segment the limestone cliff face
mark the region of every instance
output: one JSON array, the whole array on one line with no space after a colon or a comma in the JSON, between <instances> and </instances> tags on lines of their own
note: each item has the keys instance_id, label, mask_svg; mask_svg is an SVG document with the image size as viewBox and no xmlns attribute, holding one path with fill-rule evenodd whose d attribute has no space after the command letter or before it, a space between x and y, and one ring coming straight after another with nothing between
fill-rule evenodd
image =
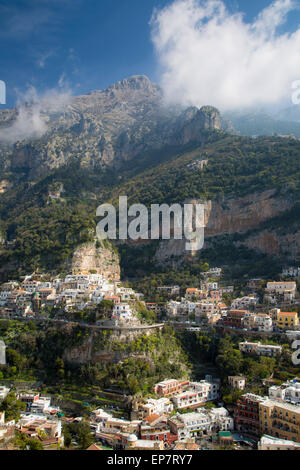
<instances>
[{"instance_id":1,"label":"limestone cliff face","mask_svg":"<svg viewBox=\"0 0 300 470\"><path fill-rule=\"evenodd\" d=\"M104 243L97 245L97 241L87 244L80 247L74 252L71 267L74 272L80 272L82 273L91 271L95 271L99 274L101 274L108 279L116 281L120 279L120 269L119 256L109 247L105 247Z\"/></svg>"},{"instance_id":2,"label":"limestone cliff face","mask_svg":"<svg viewBox=\"0 0 300 470\"><path fill-rule=\"evenodd\" d=\"M275 230L259 229L261 224L281 215L293 208L293 201L277 196L275 190L269 190L261 193L254 193L241 198L229 199L225 199L222 203L218 201L209 201L203 202L205 206L205 248L214 237L218 236L238 234L246 234L245 239L242 243L250 248L258 250L264 253L276 255L284 255L291 259L300 254L300 236L299 232L289 233L288 228L286 234L278 234ZM155 256L155 261L164 264L172 264L172 257L175 263L179 263L191 255L191 253L185 250L185 240L171 240L161 242ZM187 202L195 204L202 202L200 201L192 200ZM254 235L250 232L254 230L258 230Z\"/></svg>"},{"instance_id":3,"label":"limestone cliff face","mask_svg":"<svg viewBox=\"0 0 300 470\"><path fill-rule=\"evenodd\" d=\"M257 234L253 235L246 239L245 243L248 247L262 252L271 255L278 255L282 254L288 259L293 260L299 258L300 248L300 232L299 230L294 233L288 233L284 235L281 235L272 230L273 231L267 231L265 230Z\"/></svg>"},{"instance_id":4,"label":"limestone cliff face","mask_svg":"<svg viewBox=\"0 0 300 470\"><path fill-rule=\"evenodd\" d=\"M254 193L241 198L231 199L226 199L222 204L216 201L209 201L206 205L206 223L205 236L209 237L226 234L240 233L244 233L250 230L258 227L261 223L277 216L292 208L293 204L291 201L275 196L275 190L271 190L260 193Z\"/></svg>"}]
</instances>

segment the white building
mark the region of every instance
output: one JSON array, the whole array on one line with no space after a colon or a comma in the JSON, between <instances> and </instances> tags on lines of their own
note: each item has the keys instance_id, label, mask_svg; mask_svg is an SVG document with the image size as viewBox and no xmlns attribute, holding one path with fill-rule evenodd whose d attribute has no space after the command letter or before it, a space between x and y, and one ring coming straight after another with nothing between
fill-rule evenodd
<instances>
[{"instance_id":1,"label":"white building","mask_svg":"<svg viewBox=\"0 0 300 470\"><path fill-rule=\"evenodd\" d=\"M116 320L122 320L124 321L129 320L133 318L133 314L131 308L129 304L116 304L114 307L113 311L112 318Z\"/></svg>"},{"instance_id":2,"label":"white building","mask_svg":"<svg viewBox=\"0 0 300 470\"><path fill-rule=\"evenodd\" d=\"M255 354L260 356L275 357L281 354L282 350L282 346L273 345L261 344L260 342L256 343L253 343L245 341L247 342L243 342L239 343L239 347L240 351L244 353Z\"/></svg>"},{"instance_id":3,"label":"white building","mask_svg":"<svg viewBox=\"0 0 300 470\"><path fill-rule=\"evenodd\" d=\"M45 414L50 409L51 405L51 397L39 397L39 399L33 402L31 406L31 413L34 414Z\"/></svg>"},{"instance_id":4,"label":"white building","mask_svg":"<svg viewBox=\"0 0 300 470\"><path fill-rule=\"evenodd\" d=\"M285 330L285 335L287 336L289 340L293 341L299 339L300 339L300 331L290 330L286 331Z\"/></svg>"},{"instance_id":5,"label":"white building","mask_svg":"<svg viewBox=\"0 0 300 470\"><path fill-rule=\"evenodd\" d=\"M285 383L279 386L273 386L269 388L269 397L272 399L277 400L277 399L285 401L294 404L299 404L300 402L300 381L299 383L296 379L294 380L288 381Z\"/></svg>"},{"instance_id":6,"label":"white building","mask_svg":"<svg viewBox=\"0 0 300 470\"><path fill-rule=\"evenodd\" d=\"M246 378L242 376L228 376L228 382L231 388L232 388L240 390L244 390L246 385Z\"/></svg>"},{"instance_id":7,"label":"white building","mask_svg":"<svg viewBox=\"0 0 300 470\"><path fill-rule=\"evenodd\" d=\"M291 291L295 292L296 290L296 282L292 281L290 282L268 282L267 285L267 291L269 292L273 292L279 294L281 294L287 291Z\"/></svg>"},{"instance_id":8,"label":"white building","mask_svg":"<svg viewBox=\"0 0 300 470\"><path fill-rule=\"evenodd\" d=\"M299 277L300 275L300 267L290 267L283 269L282 274L284 276L295 277Z\"/></svg>"},{"instance_id":9,"label":"white building","mask_svg":"<svg viewBox=\"0 0 300 470\"><path fill-rule=\"evenodd\" d=\"M273 331L273 324L272 319L269 315L263 314L257 314L256 313L254 323L255 321L255 325L258 329L258 331L266 332L270 332Z\"/></svg>"},{"instance_id":10,"label":"white building","mask_svg":"<svg viewBox=\"0 0 300 470\"><path fill-rule=\"evenodd\" d=\"M0 386L0 400L4 400L8 394L10 390L10 388L4 386Z\"/></svg>"},{"instance_id":11,"label":"white building","mask_svg":"<svg viewBox=\"0 0 300 470\"><path fill-rule=\"evenodd\" d=\"M222 273L222 268L215 267L217 268L210 268L207 272L206 274L218 277L220 277Z\"/></svg>"},{"instance_id":12,"label":"white building","mask_svg":"<svg viewBox=\"0 0 300 470\"><path fill-rule=\"evenodd\" d=\"M258 443L258 450L260 451L293 450L300 450L300 443L299 443L292 441L277 438L272 436L264 435L263 435Z\"/></svg>"},{"instance_id":13,"label":"white building","mask_svg":"<svg viewBox=\"0 0 300 470\"><path fill-rule=\"evenodd\" d=\"M3 340L0 340L0 365L6 365L6 346Z\"/></svg>"},{"instance_id":14,"label":"white building","mask_svg":"<svg viewBox=\"0 0 300 470\"><path fill-rule=\"evenodd\" d=\"M258 302L258 298L254 296L246 296L244 297L235 299L232 303L231 306L232 309L239 309L250 308L251 306L255 306Z\"/></svg>"},{"instance_id":15,"label":"white building","mask_svg":"<svg viewBox=\"0 0 300 470\"><path fill-rule=\"evenodd\" d=\"M208 375L206 379L199 382L191 382L187 391L177 394L172 397L172 401L177 409L196 408L200 406L209 401L216 401L219 397L220 382L219 379L214 380Z\"/></svg>"},{"instance_id":16,"label":"white building","mask_svg":"<svg viewBox=\"0 0 300 470\"><path fill-rule=\"evenodd\" d=\"M143 410L145 414L145 416L149 416L153 414L156 414L160 416L164 414L169 414L173 411L174 407L170 400L167 398L162 397L164 398L156 399L151 399L153 398L148 399L146 403L141 406L141 410Z\"/></svg>"},{"instance_id":17,"label":"white building","mask_svg":"<svg viewBox=\"0 0 300 470\"><path fill-rule=\"evenodd\" d=\"M209 291L213 290L217 290L218 288L218 282L208 282L206 285L206 286L208 290Z\"/></svg>"},{"instance_id":18,"label":"white building","mask_svg":"<svg viewBox=\"0 0 300 470\"><path fill-rule=\"evenodd\" d=\"M178 440L200 436L204 434L210 434L217 431L229 431L234 429L234 421L232 417L230 417L228 411L224 408L214 408L216 409L208 410L202 409L197 411L185 414L177 414L174 419L185 426L178 426Z\"/></svg>"}]
</instances>

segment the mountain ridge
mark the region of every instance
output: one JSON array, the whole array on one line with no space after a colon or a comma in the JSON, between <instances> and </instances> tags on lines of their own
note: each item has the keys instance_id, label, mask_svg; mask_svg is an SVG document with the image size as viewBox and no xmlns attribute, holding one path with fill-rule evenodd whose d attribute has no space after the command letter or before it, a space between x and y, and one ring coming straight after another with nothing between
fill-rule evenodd
<instances>
[{"instance_id":1,"label":"mountain ridge","mask_svg":"<svg viewBox=\"0 0 300 470\"><path fill-rule=\"evenodd\" d=\"M183 145L193 141L200 142L205 139L205 132L215 130L220 131L229 129L230 125L222 119L218 110L207 105L200 109L194 108L184 109L166 106L160 86L152 83L146 76L135 75L114 84L104 90L95 90L89 94L71 98L62 104L45 102L45 111L36 105L28 106L18 111L14 110L0 113L0 129L13 136L15 127L17 137L23 123L22 119L37 126L35 138L24 139L13 143L7 142L0 146L0 168L4 172L14 171L22 173L30 179L34 179L73 160L79 161L81 165L100 170L108 166L117 167L125 161L134 159L142 152L161 148L166 145ZM37 123L40 119L40 130ZM43 135L38 135L39 129Z\"/></svg>"}]
</instances>

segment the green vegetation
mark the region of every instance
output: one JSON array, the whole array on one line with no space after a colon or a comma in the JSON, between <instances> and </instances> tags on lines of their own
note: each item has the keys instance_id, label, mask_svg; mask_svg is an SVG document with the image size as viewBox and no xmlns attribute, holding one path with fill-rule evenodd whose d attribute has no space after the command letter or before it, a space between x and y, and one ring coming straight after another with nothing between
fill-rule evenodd
<instances>
[{"instance_id":1,"label":"green vegetation","mask_svg":"<svg viewBox=\"0 0 300 470\"><path fill-rule=\"evenodd\" d=\"M43 451L43 446L41 441L37 439L33 438L27 438L25 434L20 432L17 432L14 441L13 441L16 447L17 447L21 450L39 451Z\"/></svg>"},{"instance_id":2,"label":"green vegetation","mask_svg":"<svg viewBox=\"0 0 300 470\"><path fill-rule=\"evenodd\" d=\"M10 392L6 397L0 404L0 412L5 412L5 421L8 422L14 420L17 422L20 418L20 413L26 409L26 404L18 400L15 393L14 392Z\"/></svg>"},{"instance_id":3,"label":"green vegetation","mask_svg":"<svg viewBox=\"0 0 300 470\"><path fill-rule=\"evenodd\" d=\"M93 239L97 220L95 214L96 207L101 203L109 201L117 202L119 195L128 194L129 203L136 202L147 204L183 202L188 199L217 199L221 204L225 204L225 197L237 197L273 189L281 196L294 202L294 209L275 220L266 222L268 226L282 229L288 225L294 231L298 227L299 217L300 145L298 141L273 137L263 137L254 139L215 133L200 147L191 146L156 151L156 158L141 159L117 171L96 172L82 167L78 163L73 162L57 170L53 170L48 176L32 184L21 180L10 190L0 197L0 212L1 230L9 244L5 245L0 254L0 264L4 266L9 264L14 275L34 270L54 270L68 262L72 253L77 246ZM149 269L155 245L139 249L142 253L138 256L121 247L125 274L127 268L128 276L134 277L136 264L145 272ZM190 170L187 164L204 154L210 163L203 169ZM63 199L49 201L49 190L59 182L63 185ZM91 200L85 196L92 191L94 195ZM233 245L229 239L228 247ZM137 261L133 263L135 256Z\"/></svg>"},{"instance_id":4,"label":"green vegetation","mask_svg":"<svg viewBox=\"0 0 300 470\"><path fill-rule=\"evenodd\" d=\"M57 327L50 326L28 330L24 325L14 321L16 330L6 321L0 325L2 329L2 335L8 346L7 354L8 364L2 368L3 378L17 380L25 379L36 380L43 380L45 384L58 385L61 389L69 383L81 387L83 383L90 387L98 385L102 389L113 389L134 394L140 392L147 393L151 392L155 383L167 377L180 376L186 376L189 372L189 366L186 355L172 328L166 325L161 332L157 330L149 335L145 334L135 338L118 340L110 330L100 330L93 334L78 326L74 327L65 326ZM114 357L119 359L114 362L104 362L100 361L94 364L89 362L83 365L66 363L63 359L65 352L81 345L93 335L93 353L104 351Z\"/></svg>"},{"instance_id":5,"label":"green vegetation","mask_svg":"<svg viewBox=\"0 0 300 470\"><path fill-rule=\"evenodd\" d=\"M89 427L87 423L81 422L74 422L72 423L68 423L63 425L63 431L65 447L68 448L72 445L72 442L76 442L78 449L85 450L89 447L94 443L94 438Z\"/></svg>"}]
</instances>

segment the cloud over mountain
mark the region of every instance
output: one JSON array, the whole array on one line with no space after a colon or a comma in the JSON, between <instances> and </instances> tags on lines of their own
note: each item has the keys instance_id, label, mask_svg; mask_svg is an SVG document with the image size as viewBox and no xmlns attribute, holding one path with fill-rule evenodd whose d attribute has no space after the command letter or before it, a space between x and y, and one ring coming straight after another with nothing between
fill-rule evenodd
<instances>
[{"instance_id":1,"label":"cloud over mountain","mask_svg":"<svg viewBox=\"0 0 300 470\"><path fill-rule=\"evenodd\" d=\"M300 77L300 29L291 33L278 32L280 26L284 25L288 14L299 6L292 0L277 0L264 9L252 23L246 23L242 13L230 13L221 0L176 0L170 5L154 12L151 22L152 28L152 38L158 57L162 72L161 83L165 92L166 99L171 102L179 102L183 104L201 106L208 103L224 110L259 105L273 105L292 96L292 83Z\"/></svg>"},{"instance_id":2,"label":"cloud over mountain","mask_svg":"<svg viewBox=\"0 0 300 470\"><path fill-rule=\"evenodd\" d=\"M18 141L40 138L46 133L48 128L45 113L50 114L61 112L69 104L71 96L69 91L60 89L54 89L46 91L42 95L37 93L36 88L30 87L25 94L20 96L17 108L17 115L13 123L8 126L0 129L0 143L12 144Z\"/></svg>"}]
</instances>

